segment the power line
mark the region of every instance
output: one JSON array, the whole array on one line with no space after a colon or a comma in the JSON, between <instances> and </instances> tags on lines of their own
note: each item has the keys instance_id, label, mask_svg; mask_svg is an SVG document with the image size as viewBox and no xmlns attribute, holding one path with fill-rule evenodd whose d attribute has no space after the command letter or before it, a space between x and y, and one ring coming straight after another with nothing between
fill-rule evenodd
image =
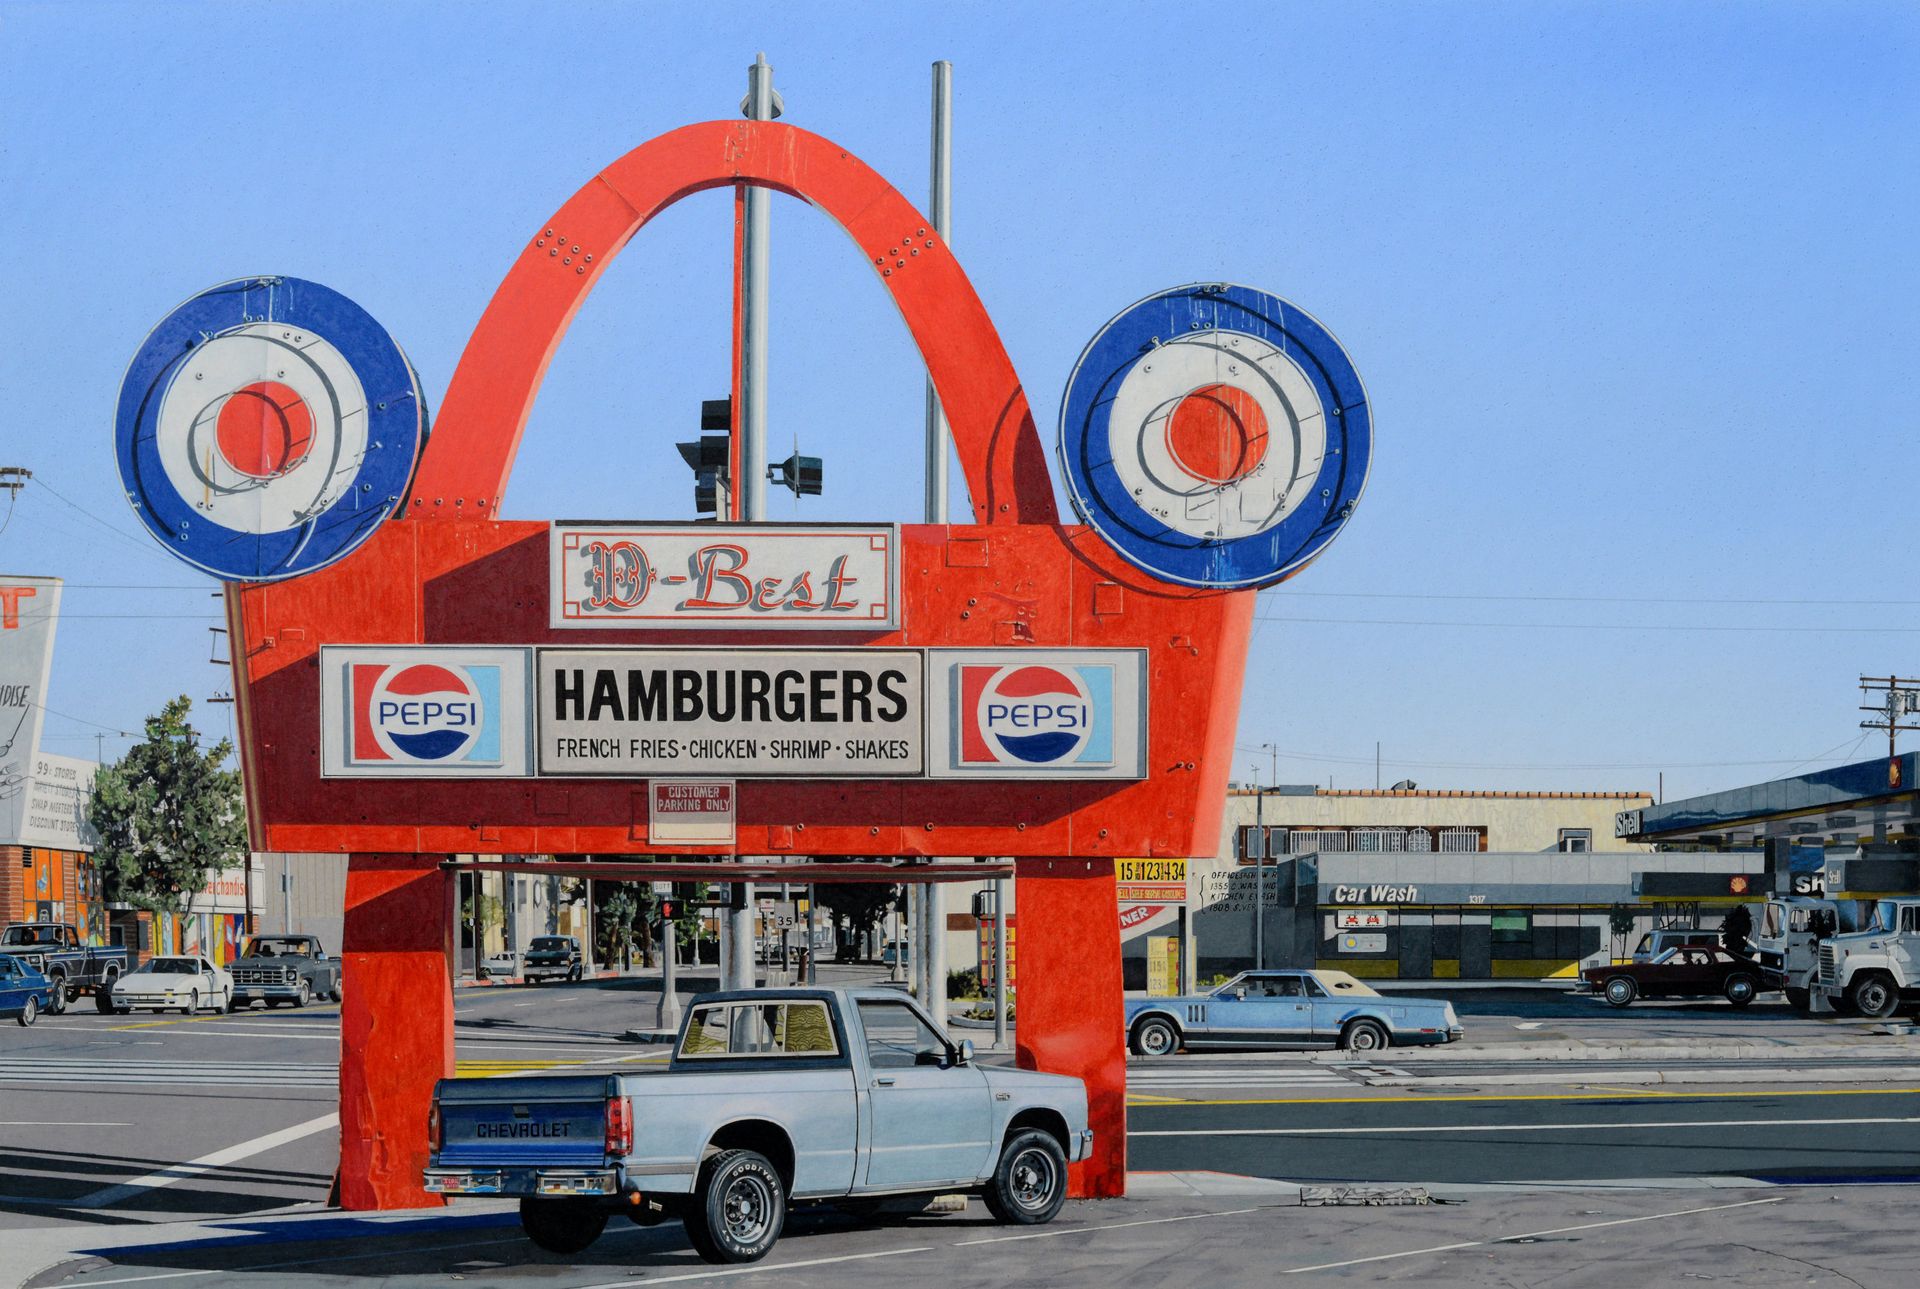
<instances>
[{"instance_id":1,"label":"power line","mask_svg":"<svg viewBox=\"0 0 1920 1289\"><path fill-rule=\"evenodd\" d=\"M1726 598L1695 596L1678 597L1636 596L1629 597L1520 594L1477 594L1311 591L1274 587L1261 591L1262 595L1278 598L1334 598L1402 600L1573 603L1720 605L1739 606L1820 606L1883 607L1889 605L1920 606L1920 600L1757 598Z\"/></svg>"},{"instance_id":2,"label":"power line","mask_svg":"<svg viewBox=\"0 0 1920 1289\"><path fill-rule=\"evenodd\" d=\"M1843 634L1920 634L1920 627L1879 627L1834 625L1816 626L1787 626L1770 624L1586 623L1564 623L1389 619L1361 619L1284 616L1256 613L1255 620L1287 624L1349 625L1444 628L1476 628L1510 630L1542 629L1567 631L1704 632Z\"/></svg>"},{"instance_id":3,"label":"power line","mask_svg":"<svg viewBox=\"0 0 1920 1289\"><path fill-rule=\"evenodd\" d=\"M1844 740L1832 748L1796 762L1793 758L1685 763L1669 761L1634 763L1610 762L1568 763L1528 762L1468 762L1415 759L1396 757L1389 763L1399 766L1428 769L1527 769L1550 770L1636 770L1736 768L1790 765L1795 768L1822 759L1847 744ZM1347 765L1373 765L1373 756L1278 750L1270 750L1270 754L1289 759ZM1267 746L1236 745L1236 751L1247 752L1269 750Z\"/></svg>"},{"instance_id":4,"label":"power line","mask_svg":"<svg viewBox=\"0 0 1920 1289\"><path fill-rule=\"evenodd\" d=\"M110 725L58 711L40 703L34 704L49 715L86 725L124 737L139 737L135 733ZM90 734L83 737L92 737Z\"/></svg>"},{"instance_id":5,"label":"power line","mask_svg":"<svg viewBox=\"0 0 1920 1289\"><path fill-rule=\"evenodd\" d=\"M153 541L133 535L68 498L50 485L42 478L36 476L32 482L51 496L107 532L151 555L160 556L159 549Z\"/></svg>"}]
</instances>

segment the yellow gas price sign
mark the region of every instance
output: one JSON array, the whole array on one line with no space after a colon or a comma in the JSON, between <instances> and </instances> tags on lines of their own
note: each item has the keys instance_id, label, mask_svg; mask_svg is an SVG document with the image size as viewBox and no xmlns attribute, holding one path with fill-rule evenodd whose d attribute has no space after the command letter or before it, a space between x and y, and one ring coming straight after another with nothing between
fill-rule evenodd
<instances>
[{"instance_id":1,"label":"yellow gas price sign","mask_svg":"<svg viewBox=\"0 0 1920 1289\"><path fill-rule=\"evenodd\" d=\"M1188 862L1185 858L1167 859L1123 858L1116 861L1118 899L1120 903L1185 904L1188 898Z\"/></svg>"}]
</instances>

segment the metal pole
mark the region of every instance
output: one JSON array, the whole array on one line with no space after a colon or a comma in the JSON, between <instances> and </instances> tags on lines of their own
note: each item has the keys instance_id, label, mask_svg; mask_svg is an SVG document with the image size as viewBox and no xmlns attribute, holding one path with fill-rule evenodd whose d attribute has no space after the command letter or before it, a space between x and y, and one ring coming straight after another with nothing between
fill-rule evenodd
<instances>
[{"instance_id":1,"label":"metal pole","mask_svg":"<svg viewBox=\"0 0 1920 1289\"><path fill-rule=\"evenodd\" d=\"M817 983L817 955L818 951L816 921L817 902L815 886L811 882L806 886L808 909L806 923L806 945L804 959L806 966L806 974L805 983L811 985Z\"/></svg>"},{"instance_id":2,"label":"metal pole","mask_svg":"<svg viewBox=\"0 0 1920 1289\"><path fill-rule=\"evenodd\" d=\"M1007 958L1007 884L1005 879L996 879L994 883L994 904L995 918L993 959L995 980L995 1047L1004 1051L1008 1041L1007 1008L1008 1001Z\"/></svg>"},{"instance_id":3,"label":"metal pole","mask_svg":"<svg viewBox=\"0 0 1920 1289\"><path fill-rule=\"evenodd\" d=\"M766 445L767 441L766 400L769 257L771 190L750 184L745 193L745 255L741 326L743 333L741 383L742 405L740 417L740 479L733 481L741 499L741 519L750 523L767 519ZM761 53L749 71L746 115L757 122L774 120L773 70Z\"/></svg>"},{"instance_id":4,"label":"metal pole","mask_svg":"<svg viewBox=\"0 0 1920 1289\"><path fill-rule=\"evenodd\" d=\"M293 934L293 926L291 916L291 902L292 882L290 868L290 855L284 852L282 856L283 864L283 908L284 924L283 934Z\"/></svg>"},{"instance_id":5,"label":"metal pole","mask_svg":"<svg viewBox=\"0 0 1920 1289\"><path fill-rule=\"evenodd\" d=\"M677 980L676 961L677 955L676 934L672 919L661 918L662 983L660 1000L656 1018L656 1029L677 1031L681 1018L681 1008L677 993Z\"/></svg>"},{"instance_id":6,"label":"metal pole","mask_svg":"<svg viewBox=\"0 0 1920 1289\"><path fill-rule=\"evenodd\" d=\"M948 962L946 924L946 885L942 883L929 883L927 890L929 949L928 957L929 991L927 996L929 1009L935 1020L944 1028L946 1022Z\"/></svg>"},{"instance_id":7,"label":"metal pole","mask_svg":"<svg viewBox=\"0 0 1920 1289\"><path fill-rule=\"evenodd\" d=\"M951 244L951 141L952 63L942 60L932 64L931 166L928 213L934 228L943 240ZM928 379L925 398L925 520L932 525L948 523L948 490L949 430L933 382Z\"/></svg>"},{"instance_id":8,"label":"metal pole","mask_svg":"<svg viewBox=\"0 0 1920 1289\"><path fill-rule=\"evenodd\" d=\"M1256 831L1254 837L1254 852L1256 872L1256 896L1254 918L1255 944L1255 969L1264 969L1264 908L1266 835L1264 829L1264 788L1256 783Z\"/></svg>"}]
</instances>

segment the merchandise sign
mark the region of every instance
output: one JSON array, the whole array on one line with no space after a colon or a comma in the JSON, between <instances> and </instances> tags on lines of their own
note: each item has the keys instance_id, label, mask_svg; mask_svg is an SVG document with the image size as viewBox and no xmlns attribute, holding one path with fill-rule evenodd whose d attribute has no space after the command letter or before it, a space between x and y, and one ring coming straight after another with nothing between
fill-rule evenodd
<instances>
[{"instance_id":1,"label":"merchandise sign","mask_svg":"<svg viewBox=\"0 0 1920 1289\"><path fill-rule=\"evenodd\" d=\"M322 777L451 778L528 776L528 649L499 647L384 646L326 646L321 649Z\"/></svg>"},{"instance_id":2,"label":"merchandise sign","mask_svg":"<svg viewBox=\"0 0 1920 1289\"><path fill-rule=\"evenodd\" d=\"M51 577L0 577L0 844L46 844L27 842L29 805L63 582Z\"/></svg>"},{"instance_id":3,"label":"merchandise sign","mask_svg":"<svg viewBox=\"0 0 1920 1289\"><path fill-rule=\"evenodd\" d=\"M1188 862L1185 858L1165 859L1122 858L1116 861L1117 897L1121 903L1147 903L1184 905L1187 901Z\"/></svg>"},{"instance_id":4,"label":"merchandise sign","mask_svg":"<svg viewBox=\"0 0 1920 1289\"><path fill-rule=\"evenodd\" d=\"M898 534L894 526L753 526L561 523L550 525L550 624L556 628L757 628L889 631L898 625Z\"/></svg>"},{"instance_id":5,"label":"merchandise sign","mask_svg":"<svg viewBox=\"0 0 1920 1289\"><path fill-rule=\"evenodd\" d=\"M732 845L736 839L737 800L734 781L730 780L654 780L650 787L649 839L655 843Z\"/></svg>"},{"instance_id":6,"label":"merchandise sign","mask_svg":"<svg viewBox=\"0 0 1920 1289\"><path fill-rule=\"evenodd\" d=\"M1353 953L1374 954L1387 952L1387 936L1383 933L1347 933L1340 937L1339 946L1341 953Z\"/></svg>"},{"instance_id":7,"label":"merchandise sign","mask_svg":"<svg viewBox=\"0 0 1920 1289\"><path fill-rule=\"evenodd\" d=\"M1143 779L1146 775L1147 687L1144 651L1119 649L1022 649L928 650L928 776L935 778Z\"/></svg>"},{"instance_id":8,"label":"merchandise sign","mask_svg":"<svg viewBox=\"0 0 1920 1289\"><path fill-rule=\"evenodd\" d=\"M1382 929L1393 925L1394 913L1380 909L1343 909L1336 913L1336 928L1342 931Z\"/></svg>"},{"instance_id":9,"label":"merchandise sign","mask_svg":"<svg viewBox=\"0 0 1920 1289\"><path fill-rule=\"evenodd\" d=\"M0 840L10 840L22 845L89 853L96 849L99 838L86 812L99 764L92 761L42 752L36 757L24 794L7 798L8 789L0 786L0 820L6 818L6 806L25 800L17 825L0 832Z\"/></svg>"},{"instance_id":10,"label":"merchandise sign","mask_svg":"<svg viewBox=\"0 0 1920 1289\"><path fill-rule=\"evenodd\" d=\"M656 777L706 773L740 777L864 778L921 775L924 765L922 655L916 651L853 649L831 651L542 648L536 658L538 771L543 775Z\"/></svg>"}]
</instances>

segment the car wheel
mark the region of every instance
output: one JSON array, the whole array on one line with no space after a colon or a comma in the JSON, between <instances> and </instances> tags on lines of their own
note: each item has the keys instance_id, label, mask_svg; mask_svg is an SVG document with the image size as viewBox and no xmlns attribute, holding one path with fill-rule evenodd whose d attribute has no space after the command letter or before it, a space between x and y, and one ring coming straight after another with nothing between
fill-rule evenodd
<instances>
[{"instance_id":1,"label":"car wheel","mask_svg":"<svg viewBox=\"0 0 1920 1289\"><path fill-rule=\"evenodd\" d=\"M1630 1005L1635 999L1638 991L1635 982L1628 976L1615 976L1606 981L1604 988L1604 996L1611 1006L1623 1008Z\"/></svg>"},{"instance_id":2,"label":"car wheel","mask_svg":"<svg viewBox=\"0 0 1920 1289\"><path fill-rule=\"evenodd\" d=\"M120 1010L114 1002L110 987L97 990L94 994L96 1009L99 1013L109 1015L115 1014Z\"/></svg>"},{"instance_id":3,"label":"car wheel","mask_svg":"<svg viewBox=\"0 0 1920 1289\"><path fill-rule=\"evenodd\" d=\"M588 1201L530 1197L523 1197L520 1202L519 1215L524 1232L535 1245L548 1252L564 1255L579 1253L593 1244L603 1232L608 1216L607 1211Z\"/></svg>"},{"instance_id":4,"label":"car wheel","mask_svg":"<svg viewBox=\"0 0 1920 1289\"><path fill-rule=\"evenodd\" d=\"M1385 1049L1390 1043L1390 1035L1377 1021L1362 1019L1353 1022L1342 1032L1340 1044L1342 1049L1353 1052L1366 1052Z\"/></svg>"},{"instance_id":5,"label":"car wheel","mask_svg":"<svg viewBox=\"0 0 1920 1289\"><path fill-rule=\"evenodd\" d=\"M1757 994L1757 984L1752 976L1742 973L1737 973L1727 978L1724 987L1724 993L1728 1002L1736 1009L1744 1008L1754 1001Z\"/></svg>"},{"instance_id":6,"label":"car wheel","mask_svg":"<svg viewBox=\"0 0 1920 1289\"><path fill-rule=\"evenodd\" d=\"M577 964L569 971L568 980L576 983L581 981L583 977L583 969Z\"/></svg>"},{"instance_id":7,"label":"car wheel","mask_svg":"<svg viewBox=\"0 0 1920 1289\"><path fill-rule=\"evenodd\" d=\"M1848 987L1847 996L1855 1013L1865 1018L1882 1019L1894 1013L1899 1003L1899 994L1890 978L1879 972L1872 972L1856 978Z\"/></svg>"},{"instance_id":8,"label":"car wheel","mask_svg":"<svg viewBox=\"0 0 1920 1289\"><path fill-rule=\"evenodd\" d=\"M198 990L194 989L190 993L188 1003L183 1010L184 1014L191 1016L197 1013L199 1009L200 996Z\"/></svg>"},{"instance_id":9,"label":"car wheel","mask_svg":"<svg viewBox=\"0 0 1920 1289\"><path fill-rule=\"evenodd\" d=\"M1784 991L1786 1000L1793 1011L1797 1014L1803 1016L1811 1015L1811 999L1809 990L1789 988Z\"/></svg>"},{"instance_id":10,"label":"car wheel","mask_svg":"<svg viewBox=\"0 0 1920 1289\"><path fill-rule=\"evenodd\" d=\"M48 1014L57 1016L65 1012L68 1000L64 975L56 975L51 980L48 1003L45 1009Z\"/></svg>"},{"instance_id":11,"label":"car wheel","mask_svg":"<svg viewBox=\"0 0 1920 1289\"><path fill-rule=\"evenodd\" d=\"M337 1004L343 1002L343 991L341 983L336 981L329 993L329 1000Z\"/></svg>"},{"instance_id":12,"label":"car wheel","mask_svg":"<svg viewBox=\"0 0 1920 1289\"><path fill-rule=\"evenodd\" d=\"M1136 1054L1146 1056L1163 1056L1176 1053L1181 1046L1179 1033L1171 1021L1157 1016L1146 1020L1137 1026L1133 1034L1132 1049Z\"/></svg>"},{"instance_id":13,"label":"car wheel","mask_svg":"<svg viewBox=\"0 0 1920 1289\"><path fill-rule=\"evenodd\" d=\"M1048 1132L1031 1129L1016 1133L1006 1142L983 1198L992 1216L1002 1224L1035 1225L1049 1222L1060 1210L1066 1195L1066 1158L1060 1143Z\"/></svg>"},{"instance_id":14,"label":"car wheel","mask_svg":"<svg viewBox=\"0 0 1920 1289\"><path fill-rule=\"evenodd\" d=\"M719 1265L757 1262L771 1250L783 1231L787 1210L785 1187L778 1172L764 1156L748 1149L723 1150L704 1163L696 1195L682 1219L690 1242L703 1260Z\"/></svg>"},{"instance_id":15,"label":"car wheel","mask_svg":"<svg viewBox=\"0 0 1920 1289\"><path fill-rule=\"evenodd\" d=\"M37 1018L39 1009L37 999L30 994L25 1000L19 1013L16 1018L17 1024L23 1027L31 1027Z\"/></svg>"},{"instance_id":16,"label":"car wheel","mask_svg":"<svg viewBox=\"0 0 1920 1289\"><path fill-rule=\"evenodd\" d=\"M311 1000L311 984L303 978L300 982L296 996L293 1000L293 1006L297 1008L304 1008Z\"/></svg>"},{"instance_id":17,"label":"car wheel","mask_svg":"<svg viewBox=\"0 0 1920 1289\"><path fill-rule=\"evenodd\" d=\"M234 1007L231 990L229 989L223 993L221 1000L219 1009L222 1014L230 1014L234 1011Z\"/></svg>"}]
</instances>

